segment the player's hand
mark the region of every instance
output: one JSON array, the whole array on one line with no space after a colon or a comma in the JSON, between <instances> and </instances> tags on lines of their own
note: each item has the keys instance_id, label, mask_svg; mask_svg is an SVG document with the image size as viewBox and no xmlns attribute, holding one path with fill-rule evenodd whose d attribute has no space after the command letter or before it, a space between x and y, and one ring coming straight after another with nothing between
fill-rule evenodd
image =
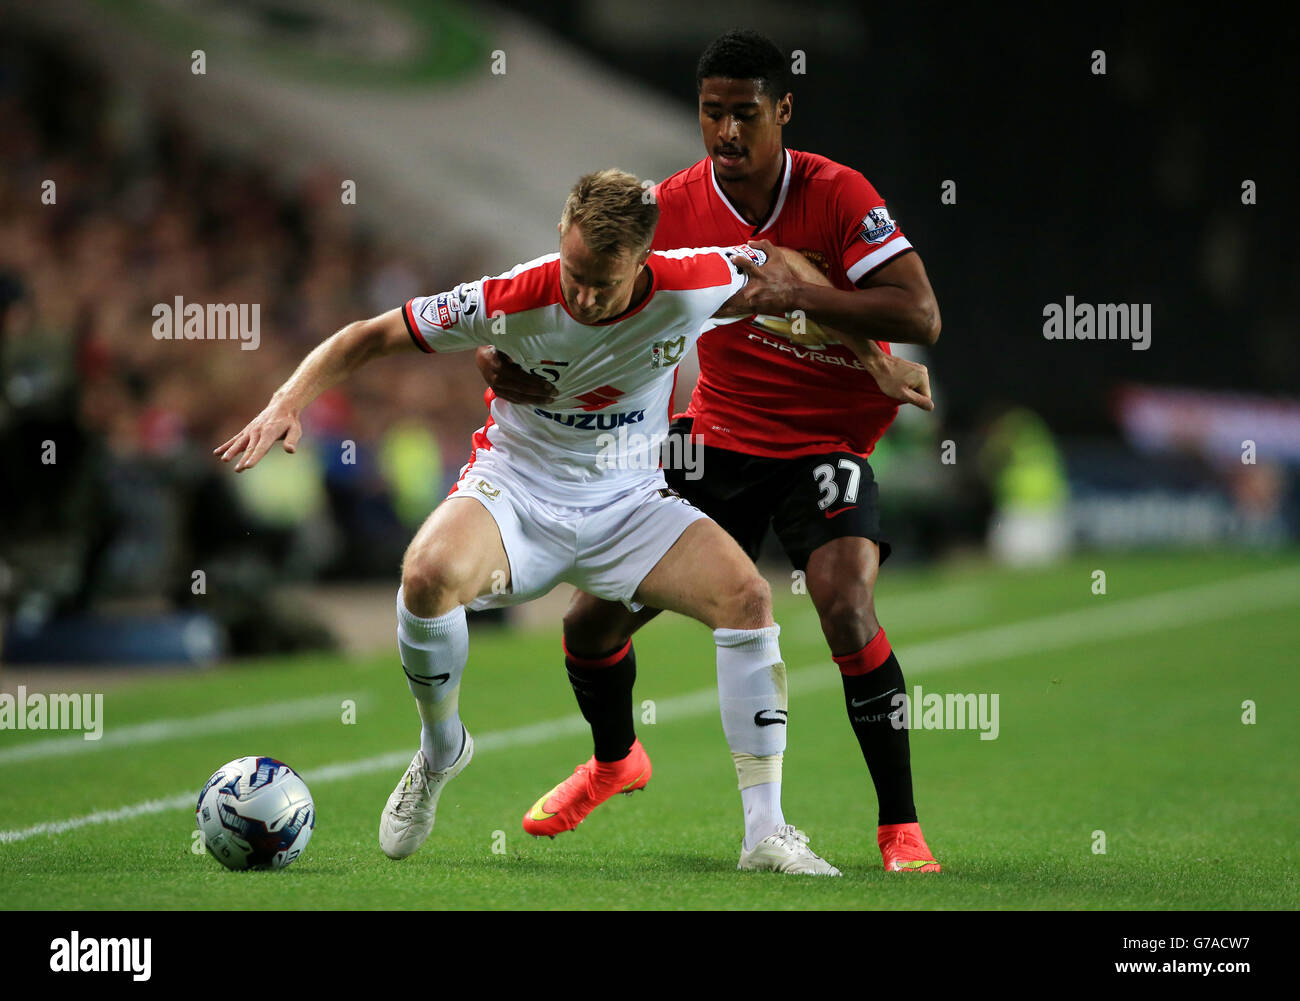
<instances>
[{"instance_id":1,"label":"player's hand","mask_svg":"<svg viewBox=\"0 0 1300 1001\"><path fill-rule=\"evenodd\" d=\"M243 458L235 465L235 472L240 472L253 466L267 454L276 441L283 440L284 452L293 453L302 434L302 427L297 414L286 405L273 400L262 412L239 433L214 450L213 454L220 456L221 461L226 462L242 454Z\"/></svg>"},{"instance_id":2,"label":"player's hand","mask_svg":"<svg viewBox=\"0 0 1300 1001\"><path fill-rule=\"evenodd\" d=\"M925 365L882 352L872 356L868 362L868 368L883 394L899 403L910 404L927 411L934 411L929 382L928 369Z\"/></svg>"},{"instance_id":3,"label":"player's hand","mask_svg":"<svg viewBox=\"0 0 1300 1001\"><path fill-rule=\"evenodd\" d=\"M553 402L555 398L555 387L545 379L526 371L504 353L491 346L484 346L477 349L475 359L482 378L497 396L512 404L533 405Z\"/></svg>"},{"instance_id":4,"label":"player's hand","mask_svg":"<svg viewBox=\"0 0 1300 1001\"><path fill-rule=\"evenodd\" d=\"M747 275L749 280L729 303L741 304L752 313L783 315L792 309L794 298L802 283L773 244L764 240L751 240L748 245L765 253L767 262L761 267L744 255L734 255L732 260L736 267Z\"/></svg>"}]
</instances>

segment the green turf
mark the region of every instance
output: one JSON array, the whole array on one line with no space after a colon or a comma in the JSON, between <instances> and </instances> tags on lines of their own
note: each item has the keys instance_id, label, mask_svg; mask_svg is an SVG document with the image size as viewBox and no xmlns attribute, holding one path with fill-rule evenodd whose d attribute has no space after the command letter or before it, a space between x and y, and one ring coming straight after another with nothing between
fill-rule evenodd
<instances>
[{"instance_id":1,"label":"green turf","mask_svg":"<svg viewBox=\"0 0 1300 1001\"><path fill-rule=\"evenodd\" d=\"M1297 908L1297 829L1300 813L1300 731L1297 727L1300 556L1292 554L1092 556L1046 570L1009 571L978 564L884 574L877 606L910 682L929 691L999 695L1000 736L983 742L974 731L922 730L911 735L918 808L942 875L885 875L874 843L875 801L808 598L774 577L784 654L792 672L790 744L785 763L785 812L847 876L835 880L738 873L739 798L716 710L675 710L673 699L714 685L713 648L705 627L665 615L638 638L638 699L655 701L656 722L638 727L656 768L647 791L600 807L575 833L535 842L519 828L524 809L590 752L582 734L481 751L442 797L435 834L418 854L399 864L382 857L377 844L378 814L402 767L313 782L320 767L413 750L419 727L393 650L360 660L325 657L286 658L184 676L146 676L106 692L106 729L315 696L356 699L357 723L345 726L338 714L119 748L88 746L74 755L0 764L0 832L196 790L215 767L240 754L271 754L295 766L311 784L320 819L303 859L281 873L228 873L209 857L191 853L192 812L185 808L0 844L0 906L11 908L870 908ZM537 632L476 630L462 696L462 713L477 738L575 713L557 654L558 626ZM943 636L961 648L982 630L1075 610L1103 617L1144 596L1206 587L1258 588L1263 607L1221 616L1199 613L1190 598L1182 619L1053 650L984 657L939 671L925 668ZM1293 572L1292 600L1268 602L1278 585L1257 575L1286 568ZM3 731L0 750L49 736ZM1092 570L1107 571L1107 595L1091 593ZM1240 720L1246 698L1258 707L1254 726ZM1106 854L1093 853L1093 831L1105 831Z\"/></svg>"}]
</instances>

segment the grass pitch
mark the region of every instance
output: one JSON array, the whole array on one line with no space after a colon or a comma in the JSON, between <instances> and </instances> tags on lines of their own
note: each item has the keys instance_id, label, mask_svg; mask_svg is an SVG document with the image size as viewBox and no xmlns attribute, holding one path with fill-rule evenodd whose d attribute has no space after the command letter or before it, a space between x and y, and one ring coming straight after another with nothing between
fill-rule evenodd
<instances>
[{"instance_id":1,"label":"grass pitch","mask_svg":"<svg viewBox=\"0 0 1300 1001\"><path fill-rule=\"evenodd\" d=\"M296 656L187 675L145 676L106 691L104 740L0 730L0 906L13 909L729 908L744 909L1280 909L1300 906L1295 832L1300 821L1300 677L1300 554L1091 556L1045 570L1010 571L981 565L883 573L877 604L911 691L998 695L998 738L982 741L977 730L914 729L911 742L918 808L930 844L945 867L942 875L885 875L875 843L875 800L809 600L774 578L783 650L791 676L790 744L785 759L784 811L846 875L839 880L737 872L741 805L717 713L712 642L704 626L666 615L639 635L637 703L655 774L646 792L610 801L571 834L536 842L519 827L525 808L591 753L559 657L559 631L474 630L460 708L478 744L473 764L443 792L435 834L416 855L400 863L384 858L377 844L378 813L417 745L419 723L393 648L364 659ZM286 760L306 778L319 809L315 835L301 860L279 873L230 873L193 848L193 800L206 777L225 760L260 753ZM1092 593L1095 569L1106 571L1106 595Z\"/></svg>"}]
</instances>

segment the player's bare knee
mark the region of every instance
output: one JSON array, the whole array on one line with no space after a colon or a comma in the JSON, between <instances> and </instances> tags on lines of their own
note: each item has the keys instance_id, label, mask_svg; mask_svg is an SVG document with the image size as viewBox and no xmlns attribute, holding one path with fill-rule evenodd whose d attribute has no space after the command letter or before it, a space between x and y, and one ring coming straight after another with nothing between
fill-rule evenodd
<instances>
[{"instance_id":1,"label":"player's bare knee","mask_svg":"<svg viewBox=\"0 0 1300 1001\"><path fill-rule=\"evenodd\" d=\"M723 628L746 629L762 628L772 624L771 592L768 582L755 572L747 576L733 589L727 593L720 609L718 626Z\"/></svg>"},{"instance_id":2,"label":"player's bare knee","mask_svg":"<svg viewBox=\"0 0 1300 1001\"><path fill-rule=\"evenodd\" d=\"M408 550L403 563L402 575L403 597L408 610L417 616L430 617L440 614L463 602L461 593L464 575L454 564L435 549Z\"/></svg>"},{"instance_id":3,"label":"player's bare knee","mask_svg":"<svg viewBox=\"0 0 1300 1001\"><path fill-rule=\"evenodd\" d=\"M835 596L818 611L823 631L833 651L838 654L852 652L863 648L880 629L871 600L851 591Z\"/></svg>"},{"instance_id":4,"label":"player's bare knee","mask_svg":"<svg viewBox=\"0 0 1300 1001\"><path fill-rule=\"evenodd\" d=\"M569 651L578 655L597 656L622 645L630 634L623 629L621 623L614 621L597 606L573 602L563 617L563 629L564 643Z\"/></svg>"}]
</instances>

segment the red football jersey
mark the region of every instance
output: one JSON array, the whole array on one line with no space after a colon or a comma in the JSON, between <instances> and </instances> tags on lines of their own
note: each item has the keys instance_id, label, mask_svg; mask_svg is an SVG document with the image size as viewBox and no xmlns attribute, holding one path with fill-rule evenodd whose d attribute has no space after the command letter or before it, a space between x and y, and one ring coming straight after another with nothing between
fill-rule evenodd
<instances>
[{"instance_id":1,"label":"red football jersey","mask_svg":"<svg viewBox=\"0 0 1300 1001\"><path fill-rule=\"evenodd\" d=\"M701 373L686 414L695 418L693 430L707 445L758 456L793 457L825 451L846 450L866 456L896 416L897 404L884 395L851 350L841 345L802 346L745 320L715 327L697 342ZM852 290L860 278L912 248L873 187L859 172L814 154L786 149L780 190L769 218L754 226L745 221L721 192L708 158L662 181L655 190L661 213L653 246L657 250L709 245L726 246L761 238L802 252L840 290Z\"/></svg>"}]
</instances>

